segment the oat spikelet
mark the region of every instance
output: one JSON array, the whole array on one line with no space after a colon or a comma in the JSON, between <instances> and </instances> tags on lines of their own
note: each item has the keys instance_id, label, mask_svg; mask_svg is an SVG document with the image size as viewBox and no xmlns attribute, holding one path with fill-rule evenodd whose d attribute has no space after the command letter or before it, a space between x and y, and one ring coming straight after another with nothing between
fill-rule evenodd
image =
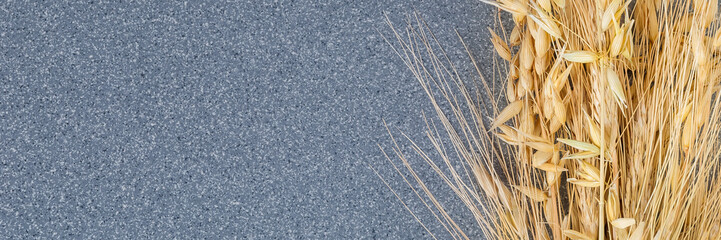
<instances>
[{"instance_id":1,"label":"oat spikelet","mask_svg":"<svg viewBox=\"0 0 721 240\"><path fill-rule=\"evenodd\" d=\"M489 31L492 36L491 40L494 47L499 56L507 61L511 61L512 59L511 53L509 48L506 44L494 31L489 28L488 29Z\"/></svg>"},{"instance_id":2,"label":"oat spikelet","mask_svg":"<svg viewBox=\"0 0 721 240\"><path fill-rule=\"evenodd\" d=\"M593 238L587 235L577 231L573 230L565 230L562 232L566 235L565 236L571 239L578 240L593 240Z\"/></svg>"},{"instance_id":3,"label":"oat spikelet","mask_svg":"<svg viewBox=\"0 0 721 240\"><path fill-rule=\"evenodd\" d=\"M607 80L608 80L608 85L620 107L625 108L626 106L626 95L625 95L623 87L618 75L615 70L614 71L611 67L607 67L605 71Z\"/></svg>"},{"instance_id":4,"label":"oat spikelet","mask_svg":"<svg viewBox=\"0 0 721 240\"><path fill-rule=\"evenodd\" d=\"M530 186L515 186L513 187L519 190L519 191L530 199L539 202L545 201L548 197L548 195L543 191L537 188Z\"/></svg>"},{"instance_id":5,"label":"oat spikelet","mask_svg":"<svg viewBox=\"0 0 721 240\"><path fill-rule=\"evenodd\" d=\"M596 153L600 152L600 150L596 145L589 143L574 140L561 138L556 139L560 142L577 149L583 151L591 152Z\"/></svg>"},{"instance_id":6,"label":"oat spikelet","mask_svg":"<svg viewBox=\"0 0 721 240\"><path fill-rule=\"evenodd\" d=\"M501 111L492 124L490 129L494 129L512 118L519 114L523 106L523 102L519 100L520 101L516 101L509 104Z\"/></svg>"},{"instance_id":7,"label":"oat spikelet","mask_svg":"<svg viewBox=\"0 0 721 240\"><path fill-rule=\"evenodd\" d=\"M598 60L598 55L593 52L589 51L572 51L563 54L563 58L567 60L568 61L578 63L590 63L594 62Z\"/></svg>"},{"instance_id":8,"label":"oat spikelet","mask_svg":"<svg viewBox=\"0 0 721 240\"><path fill-rule=\"evenodd\" d=\"M624 229L629 227L635 224L635 220L632 218L620 218L613 220L611 223L614 227L620 229Z\"/></svg>"}]
</instances>

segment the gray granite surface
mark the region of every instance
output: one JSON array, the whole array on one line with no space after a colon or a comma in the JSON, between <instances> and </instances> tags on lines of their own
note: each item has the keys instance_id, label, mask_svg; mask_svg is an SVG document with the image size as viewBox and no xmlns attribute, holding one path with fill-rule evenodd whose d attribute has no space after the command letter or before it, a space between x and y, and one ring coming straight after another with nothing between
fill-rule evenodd
<instances>
[{"instance_id":1,"label":"gray granite surface","mask_svg":"<svg viewBox=\"0 0 721 240\"><path fill-rule=\"evenodd\" d=\"M384 118L392 128L404 131L413 139L424 140L421 111L429 111L429 104L418 83L376 31L390 34L383 22L383 10L399 25L405 15L416 9L445 44L452 59L467 71L469 63L453 29L458 29L488 72L491 48L485 28L494 24L495 10L476 1L95 1L1 1L0 6L0 238L15 239L41 238L52 239L193 239L200 238L279 239L424 239L430 237L367 165L376 166L439 239L451 238L393 174L377 145L390 147L390 141L382 123ZM471 236L479 236L472 219L428 169L419 174L432 179L428 184L447 200L446 206Z\"/></svg>"}]
</instances>

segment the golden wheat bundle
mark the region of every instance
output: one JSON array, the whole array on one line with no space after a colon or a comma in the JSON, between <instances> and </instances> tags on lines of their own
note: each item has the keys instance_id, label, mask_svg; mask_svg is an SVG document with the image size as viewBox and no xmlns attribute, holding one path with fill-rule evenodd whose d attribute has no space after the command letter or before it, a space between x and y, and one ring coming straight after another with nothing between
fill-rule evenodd
<instances>
[{"instance_id":1,"label":"golden wheat bundle","mask_svg":"<svg viewBox=\"0 0 721 240\"><path fill-rule=\"evenodd\" d=\"M393 28L395 50L425 90L437 114L441 127L429 122L426 133L441 159L435 159L429 154L419 154L445 182L471 212L486 238L496 239L716 239L721 235L720 123L721 43L718 15L718 1L698 0L484 0L512 16L513 28L508 35L502 27L498 33L491 30L491 42L502 62L497 65L503 83L502 100L496 102L495 89L484 80L478 81L479 89L485 89L486 95L470 92L421 18L410 21L406 32ZM438 210L438 220L453 238L466 239L466 234L436 200L425 205ZM409 171L414 171L396 144L395 150ZM433 193L424 187L421 191L435 200ZM463 168L454 167L453 161L461 161ZM442 134L448 138L451 146L439 138ZM424 186L422 180L416 176L415 181Z\"/></svg>"}]
</instances>

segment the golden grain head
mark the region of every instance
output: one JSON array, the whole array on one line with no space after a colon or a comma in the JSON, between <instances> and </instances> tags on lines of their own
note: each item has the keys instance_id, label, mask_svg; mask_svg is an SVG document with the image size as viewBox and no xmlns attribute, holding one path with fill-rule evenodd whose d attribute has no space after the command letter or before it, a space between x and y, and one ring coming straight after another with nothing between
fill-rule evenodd
<instances>
[{"instance_id":1,"label":"golden grain head","mask_svg":"<svg viewBox=\"0 0 721 240\"><path fill-rule=\"evenodd\" d=\"M628 239L631 240L639 240L643 239L645 228L646 223L644 222L640 222L635 229L631 234Z\"/></svg>"},{"instance_id":2,"label":"golden grain head","mask_svg":"<svg viewBox=\"0 0 721 240\"><path fill-rule=\"evenodd\" d=\"M537 4L546 12L551 12L552 10L552 5L551 0L536 0Z\"/></svg>"},{"instance_id":3,"label":"golden grain head","mask_svg":"<svg viewBox=\"0 0 721 240\"><path fill-rule=\"evenodd\" d=\"M584 117L586 121L586 124L590 139L591 139L592 143L596 145L596 146L600 146L603 141L600 128L598 124L584 111Z\"/></svg>"},{"instance_id":4,"label":"golden grain head","mask_svg":"<svg viewBox=\"0 0 721 240\"><path fill-rule=\"evenodd\" d=\"M520 66L527 70L531 69L533 65L534 60L533 39L530 37L525 37L522 41L520 51L520 56L519 58L520 62Z\"/></svg>"},{"instance_id":5,"label":"golden grain head","mask_svg":"<svg viewBox=\"0 0 721 240\"><path fill-rule=\"evenodd\" d=\"M608 85L616 100L619 106L620 107L625 108L627 105L627 101L625 93L624 88L620 80L619 76L616 72L612 67L607 67L605 70L606 76L608 83Z\"/></svg>"},{"instance_id":6,"label":"golden grain head","mask_svg":"<svg viewBox=\"0 0 721 240\"><path fill-rule=\"evenodd\" d=\"M551 134L555 133L562 128L564 123L561 122L555 118L552 118L549 125L549 130Z\"/></svg>"},{"instance_id":7,"label":"golden grain head","mask_svg":"<svg viewBox=\"0 0 721 240\"><path fill-rule=\"evenodd\" d=\"M620 204L618 196L618 188L614 186L609 189L608 194L606 201L606 213L607 219L612 220L612 221L617 219L621 216Z\"/></svg>"},{"instance_id":8,"label":"golden grain head","mask_svg":"<svg viewBox=\"0 0 721 240\"><path fill-rule=\"evenodd\" d=\"M537 202L542 202L546 200L547 200L548 196L545 192L535 187L531 186L513 186L524 195L530 199Z\"/></svg>"},{"instance_id":9,"label":"golden grain head","mask_svg":"<svg viewBox=\"0 0 721 240\"><path fill-rule=\"evenodd\" d=\"M499 56L507 61L511 61L512 60L512 56L510 50L508 46L503 40L502 38L495 33L492 29L488 28L489 31L492 37L491 36L491 41L496 51L499 55Z\"/></svg>"},{"instance_id":10,"label":"golden grain head","mask_svg":"<svg viewBox=\"0 0 721 240\"><path fill-rule=\"evenodd\" d=\"M631 218L620 218L613 220L611 223L613 227L620 229L625 229L635 224L636 223L635 219Z\"/></svg>"},{"instance_id":11,"label":"golden grain head","mask_svg":"<svg viewBox=\"0 0 721 240\"><path fill-rule=\"evenodd\" d=\"M552 152L550 152L536 151L533 156L533 160L532 162L533 166L539 166L547 162L552 158L554 153Z\"/></svg>"},{"instance_id":12,"label":"golden grain head","mask_svg":"<svg viewBox=\"0 0 721 240\"><path fill-rule=\"evenodd\" d=\"M593 240L593 238L592 237L577 231L573 230L563 230L564 235L569 238L575 240Z\"/></svg>"},{"instance_id":13,"label":"golden grain head","mask_svg":"<svg viewBox=\"0 0 721 240\"><path fill-rule=\"evenodd\" d=\"M584 180L573 178L568 178L567 181L569 183L582 187L594 188L602 186L601 185L601 183L597 181L589 180Z\"/></svg>"},{"instance_id":14,"label":"golden grain head","mask_svg":"<svg viewBox=\"0 0 721 240\"><path fill-rule=\"evenodd\" d=\"M554 173L558 173L563 172L569 170L561 166L550 163L544 163L535 167L546 172Z\"/></svg>"},{"instance_id":15,"label":"golden grain head","mask_svg":"<svg viewBox=\"0 0 721 240\"><path fill-rule=\"evenodd\" d=\"M571 64L566 67L566 68L558 77L554 79L554 88L556 91L560 91L567 82L568 79L573 69L573 65Z\"/></svg>"},{"instance_id":16,"label":"golden grain head","mask_svg":"<svg viewBox=\"0 0 721 240\"><path fill-rule=\"evenodd\" d=\"M571 52L567 52L562 55L563 58L570 62L581 63L589 63L596 62L599 58L599 57L596 53L589 51L569 51Z\"/></svg>"},{"instance_id":17,"label":"golden grain head","mask_svg":"<svg viewBox=\"0 0 721 240\"><path fill-rule=\"evenodd\" d=\"M511 0L509 1L503 1L505 7L509 12L522 16L526 16L528 13L528 5L520 1Z\"/></svg>"},{"instance_id":18,"label":"golden grain head","mask_svg":"<svg viewBox=\"0 0 721 240\"><path fill-rule=\"evenodd\" d=\"M604 31L608 30L611 25L612 22L618 23L620 21L619 20L615 18L615 15L622 3L622 0L613 0L607 7L602 16L602 28Z\"/></svg>"},{"instance_id":19,"label":"golden grain head","mask_svg":"<svg viewBox=\"0 0 721 240\"><path fill-rule=\"evenodd\" d=\"M552 102L553 102L554 109L554 113L556 120L562 123L565 123L567 119L566 107L558 93L554 91Z\"/></svg>"},{"instance_id":20,"label":"golden grain head","mask_svg":"<svg viewBox=\"0 0 721 240\"><path fill-rule=\"evenodd\" d=\"M623 29L622 28L621 32L616 33L613 39L609 48L609 56L613 58L619 55L621 52L625 42L625 39L626 35Z\"/></svg>"},{"instance_id":21,"label":"golden grain head","mask_svg":"<svg viewBox=\"0 0 721 240\"><path fill-rule=\"evenodd\" d=\"M538 33L534 34L534 46L536 57L539 58L544 57L548 52L551 46L550 43L550 36L544 31L539 31Z\"/></svg>"},{"instance_id":22,"label":"golden grain head","mask_svg":"<svg viewBox=\"0 0 721 240\"><path fill-rule=\"evenodd\" d=\"M525 145L533 149L540 151L547 152L551 152L554 150L554 146L550 143L546 142L534 141L528 141L530 142L525 142Z\"/></svg>"},{"instance_id":23,"label":"golden grain head","mask_svg":"<svg viewBox=\"0 0 721 240\"><path fill-rule=\"evenodd\" d=\"M596 145L589 143L575 140L560 138L556 140L576 149L583 151L591 152L596 153L600 153L600 149Z\"/></svg>"},{"instance_id":24,"label":"golden grain head","mask_svg":"<svg viewBox=\"0 0 721 240\"><path fill-rule=\"evenodd\" d=\"M584 159L593 158L600 155L600 153L598 152L586 151L583 151L572 154L570 154L562 158L564 160Z\"/></svg>"},{"instance_id":25,"label":"golden grain head","mask_svg":"<svg viewBox=\"0 0 721 240\"><path fill-rule=\"evenodd\" d=\"M523 101L518 100L514 102L510 103L501 111L492 124L490 129L494 129L512 118L519 114L523 106Z\"/></svg>"},{"instance_id":26,"label":"golden grain head","mask_svg":"<svg viewBox=\"0 0 721 240\"><path fill-rule=\"evenodd\" d=\"M533 15L528 15L528 17L532 19L536 24L548 34L553 37L557 39L563 38L562 37L562 33L559 27L555 22L555 20L551 17L546 15L539 11L539 17L537 17Z\"/></svg>"},{"instance_id":27,"label":"golden grain head","mask_svg":"<svg viewBox=\"0 0 721 240\"><path fill-rule=\"evenodd\" d=\"M588 177L585 179L596 181L600 181L601 177L600 170L596 167L589 163L581 160L582 161L578 161L579 163L580 168L584 174L584 175Z\"/></svg>"}]
</instances>

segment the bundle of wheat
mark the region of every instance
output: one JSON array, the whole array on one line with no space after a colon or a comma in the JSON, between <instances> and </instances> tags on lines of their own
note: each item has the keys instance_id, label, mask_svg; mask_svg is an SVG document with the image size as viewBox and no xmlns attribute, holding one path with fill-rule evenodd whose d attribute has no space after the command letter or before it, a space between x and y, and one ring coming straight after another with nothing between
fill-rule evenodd
<instances>
[{"instance_id":1,"label":"bundle of wheat","mask_svg":"<svg viewBox=\"0 0 721 240\"><path fill-rule=\"evenodd\" d=\"M408 31L402 34L394 28L396 51L426 91L442 126L439 130L433 122L428 124L427 135L447 169L441 169L428 154L419 154L442 178L472 213L485 236L495 239L716 239L721 233L721 181L719 174L721 147L719 143L721 94L717 94L721 77L721 40L716 1L698 0L636 0L590 0L575 1L557 0L483 0L511 14L515 25L510 34L500 36L491 30L491 42L502 61L505 89L503 94L508 103L499 111L486 80L479 83L489 96L475 95L468 90L446 57L438 41L420 18L410 21ZM438 220L453 238L468 238L436 200L426 204L440 212ZM497 113L489 124L483 110L488 108ZM450 140L453 150L448 150L440 138L443 132ZM459 159L469 170L459 169L450 164ZM405 156L396 149L408 170L413 171ZM431 191L423 187L426 195L435 200Z\"/></svg>"}]
</instances>

